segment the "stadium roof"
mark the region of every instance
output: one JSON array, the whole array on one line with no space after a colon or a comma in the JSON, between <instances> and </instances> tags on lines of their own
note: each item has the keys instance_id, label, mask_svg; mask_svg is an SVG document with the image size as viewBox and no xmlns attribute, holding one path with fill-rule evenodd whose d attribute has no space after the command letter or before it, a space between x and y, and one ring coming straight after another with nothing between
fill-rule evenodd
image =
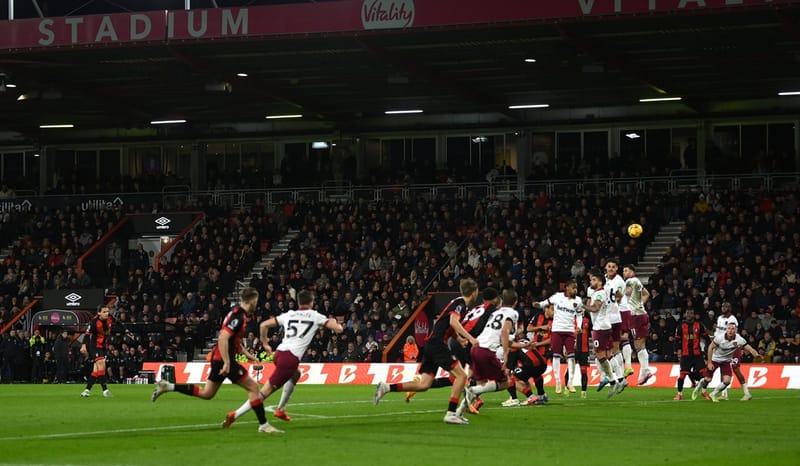
<instances>
[{"instance_id":1,"label":"stadium roof","mask_svg":"<svg viewBox=\"0 0 800 466\"><path fill-rule=\"evenodd\" d=\"M572 124L585 122L652 121L798 114L800 96L779 96L780 92L800 91L800 6L795 2L755 2L740 8L698 9L667 13L565 18L376 31L350 31L106 46L0 49L0 73L6 74L0 90L0 131L7 130L4 137L31 140L66 138L65 131L49 133L39 125L69 123L85 138L193 137L335 132L354 133L373 131ZM45 14L119 13L113 6L149 8L158 3L181 9L184 2L92 2L77 10L86 1L38 1ZM215 1L218 6L305 2ZM150 121L185 119L187 124L154 127ZM266 120L267 115L303 114L294 120ZM38 15L24 1L17 15ZM387 115L386 110L418 110L423 113ZM666 97L682 99L648 103L639 100ZM211 6L212 1L194 0L192 7ZM523 105L548 105L544 108L508 108Z\"/></svg>"}]
</instances>

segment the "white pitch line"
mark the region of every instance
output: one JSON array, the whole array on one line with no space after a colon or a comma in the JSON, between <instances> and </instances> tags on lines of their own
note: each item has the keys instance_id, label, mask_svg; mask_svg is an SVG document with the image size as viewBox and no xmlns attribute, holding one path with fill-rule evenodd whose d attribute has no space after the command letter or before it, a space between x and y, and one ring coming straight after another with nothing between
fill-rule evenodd
<instances>
[{"instance_id":1,"label":"white pitch line","mask_svg":"<svg viewBox=\"0 0 800 466\"><path fill-rule=\"evenodd\" d=\"M148 427L99 431L73 432L65 433L19 436L7 437L0 437L0 441L16 441L20 440L49 439L80 437L96 436L114 434L156 431L184 430L191 429L213 427L219 428L220 423L214 423L210 424L202 424ZM436 413L442 410L416 410L414 411L386 412L367 414L358 414L333 416L302 414L291 414L302 417L323 420L333 420L398 416L407 415ZM255 424L257 421L241 421L236 424ZM297 406L302 404L294 404ZM301 421L304 419L297 419Z\"/></svg>"}]
</instances>

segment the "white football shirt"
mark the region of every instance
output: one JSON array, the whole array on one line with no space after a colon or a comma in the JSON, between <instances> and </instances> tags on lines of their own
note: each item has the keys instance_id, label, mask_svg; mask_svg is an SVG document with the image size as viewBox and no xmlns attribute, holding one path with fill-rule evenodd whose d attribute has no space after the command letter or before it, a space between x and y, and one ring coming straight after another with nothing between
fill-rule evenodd
<instances>
[{"instance_id":1,"label":"white football shirt","mask_svg":"<svg viewBox=\"0 0 800 466\"><path fill-rule=\"evenodd\" d=\"M590 290L589 298L590 300L590 304L600 300L601 304L600 309L596 312L591 312L589 313L591 317L593 329L598 330L611 330L611 324L608 313L608 307L607 291L604 287L599 290Z\"/></svg>"},{"instance_id":2,"label":"white football shirt","mask_svg":"<svg viewBox=\"0 0 800 466\"><path fill-rule=\"evenodd\" d=\"M477 338L480 347L489 349L496 352L498 348L502 348L502 331L503 325L506 320L511 320L512 324L511 329L512 334L516 329L519 316L518 312L512 308L508 307L501 307L492 313L484 328Z\"/></svg>"},{"instance_id":3,"label":"white football shirt","mask_svg":"<svg viewBox=\"0 0 800 466\"><path fill-rule=\"evenodd\" d=\"M608 316L611 323L621 323L620 309L616 299L616 295L617 291L624 293L625 282L618 273L613 279L608 279L606 282L604 287L607 292L608 312Z\"/></svg>"},{"instance_id":4,"label":"white football shirt","mask_svg":"<svg viewBox=\"0 0 800 466\"><path fill-rule=\"evenodd\" d=\"M634 276L625 281L625 286L631 288L631 296L624 296L627 305L633 315L643 315L646 313L643 302L643 292L644 287L639 278Z\"/></svg>"},{"instance_id":5,"label":"white football shirt","mask_svg":"<svg viewBox=\"0 0 800 466\"><path fill-rule=\"evenodd\" d=\"M562 291L553 295L546 300L539 302L541 308L551 303L554 307L554 313L551 331L560 332L575 332L576 320L576 315L582 312L582 300L577 297L569 299Z\"/></svg>"},{"instance_id":6,"label":"white football shirt","mask_svg":"<svg viewBox=\"0 0 800 466\"><path fill-rule=\"evenodd\" d=\"M745 346L747 342L738 332L733 340L727 340L724 335L715 337L713 342L717 345L712 354L712 361L717 362L727 362L731 360L733 355L737 349Z\"/></svg>"},{"instance_id":7,"label":"white football shirt","mask_svg":"<svg viewBox=\"0 0 800 466\"><path fill-rule=\"evenodd\" d=\"M290 310L276 317L277 322L284 327L285 333L282 341L278 346L277 350L290 352L300 359L312 341L318 328L324 326L329 318L311 309L305 310Z\"/></svg>"}]
</instances>

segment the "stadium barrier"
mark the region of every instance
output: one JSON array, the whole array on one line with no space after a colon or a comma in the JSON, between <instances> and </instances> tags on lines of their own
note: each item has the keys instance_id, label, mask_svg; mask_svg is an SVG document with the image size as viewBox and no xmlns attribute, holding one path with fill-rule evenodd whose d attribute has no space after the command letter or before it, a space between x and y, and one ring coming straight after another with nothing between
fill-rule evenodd
<instances>
[{"instance_id":1,"label":"stadium barrier","mask_svg":"<svg viewBox=\"0 0 800 466\"><path fill-rule=\"evenodd\" d=\"M411 380L418 368L418 364L392 363L300 363L301 374L300 384L336 384L371 385L381 381L394 383ZM742 371L746 376L750 388L788 389L800 389L800 365L768 364L742 364ZM210 363L188 362L186 363L144 363L143 370L152 371L160 378L162 365L171 365L175 367L176 383L201 383L205 380L210 367ZM677 363L654 363L649 366L654 376L648 380L645 386L666 388L675 387L680 370ZM254 370L255 365L244 364L249 370L250 375L260 383L266 383L274 369L274 364L264 362L262 370ZM599 373L593 365L589 373L589 385L597 385L600 379ZM544 377L546 385L554 385L552 369L549 365ZM639 368L637 364L633 364L635 374L628 379L634 387ZM719 379L718 370L711 384L717 384ZM448 374L440 369L437 378ZM732 386L739 387L738 382L734 381ZM561 365L566 370L566 364Z\"/></svg>"}]
</instances>

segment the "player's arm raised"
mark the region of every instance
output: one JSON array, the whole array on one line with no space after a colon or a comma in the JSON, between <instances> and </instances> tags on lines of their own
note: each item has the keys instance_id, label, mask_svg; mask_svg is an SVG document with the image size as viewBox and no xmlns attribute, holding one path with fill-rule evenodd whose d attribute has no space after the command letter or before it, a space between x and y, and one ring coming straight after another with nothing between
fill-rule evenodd
<instances>
[{"instance_id":1,"label":"player's arm raised","mask_svg":"<svg viewBox=\"0 0 800 466\"><path fill-rule=\"evenodd\" d=\"M478 341L466 331L463 327L460 322L459 313L454 312L449 315L449 322L450 326L455 332L459 336L465 339L473 345L471 346L477 347L479 346Z\"/></svg>"}]
</instances>

